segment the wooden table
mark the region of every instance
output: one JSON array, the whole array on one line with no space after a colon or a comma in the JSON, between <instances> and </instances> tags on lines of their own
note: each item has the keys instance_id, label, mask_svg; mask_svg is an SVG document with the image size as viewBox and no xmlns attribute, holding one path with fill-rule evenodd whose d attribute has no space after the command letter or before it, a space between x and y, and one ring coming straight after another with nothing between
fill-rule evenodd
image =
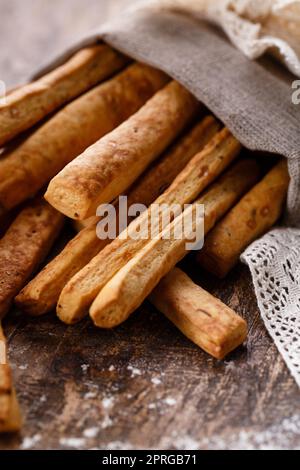
<instances>
[{"instance_id":1,"label":"wooden table","mask_svg":"<svg viewBox=\"0 0 300 470\"><path fill-rule=\"evenodd\" d=\"M197 282L219 297L243 316L249 322L249 337L246 344L223 361L214 360L182 336L173 325L146 302L132 318L114 331L96 330L88 320L74 327L66 327L52 315L33 321L15 311L4 322L9 341L10 357L25 421L21 435L0 437L0 449L32 448L37 449L93 448L108 449L152 448L163 449L300 448L300 414L299 391L265 329L259 314L248 271L244 266L238 266L227 280L220 282L201 272L190 257L182 265ZM0 40L5 46L2 50L0 61L0 78L11 85L19 82L47 57L64 44L65 40L95 25L131 1L103 0L9 0L0 0L1 21Z\"/></svg>"}]
</instances>

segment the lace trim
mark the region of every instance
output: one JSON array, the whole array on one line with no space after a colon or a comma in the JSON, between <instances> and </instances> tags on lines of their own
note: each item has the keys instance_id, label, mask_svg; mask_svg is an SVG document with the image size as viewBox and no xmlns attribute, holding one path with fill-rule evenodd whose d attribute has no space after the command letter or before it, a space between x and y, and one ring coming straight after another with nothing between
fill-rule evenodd
<instances>
[{"instance_id":1,"label":"lace trim","mask_svg":"<svg viewBox=\"0 0 300 470\"><path fill-rule=\"evenodd\" d=\"M249 58L256 59L268 51L281 60L290 71L300 77L300 0L294 0L179 0L153 0L147 3L149 7L176 9L205 19L221 27L226 33L234 45L238 48ZM141 7L145 7L143 1Z\"/></svg>"},{"instance_id":2,"label":"lace trim","mask_svg":"<svg viewBox=\"0 0 300 470\"><path fill-rule=\"evenodd\" d=\"M300 387L300 229L276 228L259 240L250 245L241 258L250 268L260 311L266 327L297 383Z\"/></svg>"}]
</instances>

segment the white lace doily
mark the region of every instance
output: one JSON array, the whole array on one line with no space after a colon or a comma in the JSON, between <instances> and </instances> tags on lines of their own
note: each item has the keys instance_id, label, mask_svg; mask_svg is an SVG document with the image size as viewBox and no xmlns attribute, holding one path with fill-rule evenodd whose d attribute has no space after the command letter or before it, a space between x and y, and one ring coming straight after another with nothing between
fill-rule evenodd
<instances>
[{"instance_id":1,"label":"white lace doily","mask_svg":"<svg viewBox=\"0 0 300 470\"><path fill-rule=\"evenodd\" d=\"M298 385L300 386L300 264L300 229L276 228L262 238L251 245L242 256L242 260L249 266L251 272L260 311L265 324L278 349L282 355Z\"/></svg>"},{"instance_id":2,"label":"white lace doily","mask_svg":"<svg viewBox=\"0 0 300 470\"><path fill-rule=\"evenodd\" d=\"M300 0L154 0L147 2L152 7L164 8L183 11L189 14L200 17L220 26L228 36L234 45L238 48L249 58L256 59L268 51L280 59L292 73L300 77Z\"/></svg>"}]
</instances>

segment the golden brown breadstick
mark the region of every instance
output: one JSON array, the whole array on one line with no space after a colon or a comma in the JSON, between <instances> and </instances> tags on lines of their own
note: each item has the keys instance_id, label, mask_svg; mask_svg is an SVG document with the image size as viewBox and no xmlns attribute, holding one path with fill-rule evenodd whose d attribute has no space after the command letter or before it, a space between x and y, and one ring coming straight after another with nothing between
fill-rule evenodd
<instances>
[{"instance_id":1,"label":"golden brown breadstick","mask_svg":"<svg viewBox=\"0 0 300 470\"><path fill-rule=\"evenodd\" d=\"M96 225L99 219L92 218L89 226L68 243L62 252L53 260L23 289L16 299L17 304L28 313L35 315L41 315L55 308L59 296L64 285L102 249L111 241L97 238ZM182 169L182 165L192 158L197 151L201 150L217 131L219 126L215 119L209 115L196 125L162 156L157 163L142 175L128 193L128 208L131 204L140 203L147 205L153 202L160 193L162 187L168 186Z\"/></svg>"},{"instance_id":2,"label":"golden brown breadstick","mask_svg":"<svg viewBox=\"0 0 300 470\"><path fill-rule=\"evenodd\" d=\"M81 155L63 169L50 183L45 197L52 205L70 218L83 219L96 214L97 207L102 203L110 202L129 187L151 162L157 158L161 153L183 129L195 114L199 107L197 100L179 83L173 81L160 91L134 115L116 129L90 147Z\"/></svg>"},{"instance_id":3,"label":"golden brown breadstick","mask_svg":"<svg viewBox=\"0 0 300 470\"><path fill-rule=\"evenodd\" d=\"M78 233L89 226L93 224L99 220L99 217L95 216L94 218L93 216L89 218L81 221L79 220L72 220L72 226L77 233Z\"/></svg>"},{"instance_id":4,"label":"golden brown breadstick","mask_svg":"<svg viewBox=\"0 0 300 470\"><path fill-rule=\"evenodd\" d=\"M13 385L11 369L7 361L6 340L2 329L1 320L0 323L0 433L7 432L17 432L21 427L21 416L19 407Z\"/></svg>"},{"instance_id":5,"label":"golden brown breadstick","mask_svg":"<svg viewBox=\"0 0 300 470\"><path fill-rule=\"evenodd\" d=\"M198 260L201 266L217 276L221 278L225 277L238 261L241 254L253 241L262 235L275 224L281 214L288 190L289 178L286 161L282 160L252 189L242 199L218 224L206 239L204 248L198 253Z\"/></svg>"},{"instance_id":6,"label":"golden brown breadstick","mask_svg":"<svg viewBox=\"0 0 300 470\"><path fill-rule=\"evenodd\" d=\"M162 72L141 64L133 64L112 79L98 86L68 105L54 116L19 146L0 160L0 212L11 208L35 194L56 174L68 163L90 145L117 126L140 108L153 94L167 83L168 79Z\"/></svg>"},{"instance_id":7,"label":"golden brown breadstick","mask_svg":"<svg viewBox=\"0 0 300 470\"><path fill-rule=\"evenodd\" d=\"M44 117L65 103L73 99L101 81L107 78L124 66L129 61L126 57L106 45L102 44L85 48L78 52L69 60L63 65L34 82L18 88L12 91L7 95L5 104L0 105L0 146L4 144L21 132L31 127Z\"/></svg>"},{"instance_id":8,"label":"golden brown breadstick","mask_svg":"<svg viewBox=\"0 0 300 470\"><path fill-rule=\"evenodd\" d=\"M21 211L4 236L0 241L0 318L6 314L15 296L24 285L33 272L44 259L63 225L64 217L53 208L45 200L38 200L31 203Z\"/></svg>"},{"instance_id":9,"label":"golden brown breadstick","mask_svg":"<svg viewBox=\"0 0 300 470\"><path fill-rule=\"evenodd\" d=\"M154 162L150 168L146 170L133 186L130 188L128 196L128 206L137 203L141 203L148 206L167 189L171 183L183 169L191 158L198 152L203 149L220 128L220 126L212 116L207 116L193 127L189 132L175 142L171 147L159 160ZM78 233L97 219L95 216L84 220L73 220L73 227Z\"/></svg>"},{"instance_id":10,"label":"golden brown breadstick","mask_svg":"<svg viewBox=\"0 0 300 470\"><path fill-rule=\"evenodd\" d=\"M129 259L149 241L142 238L138 240L133 239L132 234L136 232L139 226L145 228L148 234L148 223L150 211L146 211L128 226L125 237L119 237L95 257L67 283L61 293L57 308L57 313L61 320L67 323L73 323L79 320L86 314L89 307L101 289ZM232 161L238 154L241 147L239 143L230 133L227 129L222 129L209 143L202 152L196 154L167 190L156 200L154 204L172 206L176 204L180 208L189 203L194 201L201 191L211 183ZM163 215L161 214L158 222L157 233L159 233L159 225L163 223Z\"/></svg>"},{"instance_id":11,"label":"golden brown breadstick","mask_svg":"<svg viewBox=\"0 0 300 470\"><path fill-rule=\"evenodd\" d=\"M102 249L109 243L109 240L101 240L97 237L96 230L96 224L92 224L80 232L75 238L71 240L59 254L31 281L24 288L15 299L16 304L25 312L35 316L44 314L55 308L62 289L66 282L84 266Z\"/></svg>"},{"instance_id":12,"label":"golden brown breadstick","mask_svg":"<svg viewBox=\"0 0 300 470\"><path fill-rule=\"evenodd\" d=\"M192 128L192 130L175 142L169 150L145 172L131 188L128 197L128 205L143 202L147 207L165 191L193 157L202 150L219 130L220 126L212 116L207 116Z\"/></svg>"},{"instance_id":13,"label":"golden brown breadstick","mask_svg":"<svg viewBox=\"0 0 300 470\"><path fill-rule=\"evenodd\" d=\"M21 429L22 425L22 419L18 401L17 400L16 392L14 388L14 386L11 391L10 400L7 418L1 423L0 424L0 432L3 433L10 433L17 432Z\"/></svg>"},{"instance_id":14,"label":"golden brown breadstick","mask_svg":"<svg viewBox=\"0 0 300 470\"><path fill-rule=\"evenodd\" d=\"M258 166L254 160L245 160L239 162L223 176L201 197L195 203L191 205L155 238L149 242L104 286L91 306L90 314L96 326L104 328L112 328L125 321L134 310L138 308L159 282L187 253L187 245L190 241L190 235L196 233L202 224L205 235L238 199L244 193L257 181L259 174ZM197 204L203 204L205 208L204 218L197 218ZM183 224L183 220L187 220L186 230L180 238L174 235ZM193 216L188 219L189 214Z\"/></svg>"},{"instance_id":15,"label":"golden brown breadstick","mask_svg":"<svg viewBox=\"0 0 300 470\"><path fill-rule=\"evenodd\" d=\"M247 334L247 322L234 312L234 311L212 295L194 283L184 272L175 267L170 273L165 276L150 295L149 299L156 308L167 316L182 332L186 336L197 345L214 357L218 359L222 359L229 353L240 345L245 341Z\"/></svg>"},{"instance_id":16,"label":"golden brown breadstick","mask_svg":"<svg viewBox=\"0 0 300 470\"><path fill-rule=\"evenodd\" d=\"M191 130L188 134L181 138L173 144L169 151L158 160L153 163L132 186L129 191L128 198L128 206L137 203L141 203L148 206L167 189L170 184L182 170L193 156L203 148L220 128L220 126L212 116L207 116ZM92 216L84 220L72 220L72 225L76 232L79 232L94 222L99 221L99 217Z\"/></svg>"}]
</instances>

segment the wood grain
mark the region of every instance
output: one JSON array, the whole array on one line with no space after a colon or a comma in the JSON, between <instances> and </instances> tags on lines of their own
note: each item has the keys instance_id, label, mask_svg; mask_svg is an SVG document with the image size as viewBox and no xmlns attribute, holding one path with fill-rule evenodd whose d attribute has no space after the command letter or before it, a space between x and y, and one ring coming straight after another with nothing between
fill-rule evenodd
<instances>
[{"instance_id":1,"label":"wood grain","mask_svg":"<svg viewBox=\"0 0 300 470\"><path fill-rule=\"evenodd\" d=\"M80 449L99 448L156 448L160 449L209 448L295 448L300 446L300 414L299 391L268 334L258 312L247 267L238 266L225 282L204 274L189 256L181 266L193 279L234 309L248 321L250 329L248 343L229 356L225 362L212 359L183 337L177 329L148 303L144 304L129 321L112 332L98 330L87 320L73 327L66 327L53 316L32 320L15 311L5 320L5 330L8 337L10 360L14 368L15 381L25 420L25 427L20 435L0 438L0 449L35 448L72 448L75 444ZM12 84L18 82L44 59L60 47L68 38L94 26L108 15L111 8L114 12L131 1L113 0L26 0L0 0L2 23L0 38L7 45L0 59L0 78ZM22 41L18 40L15 31L21 23Z\"/></svg>"}]
</instances>

